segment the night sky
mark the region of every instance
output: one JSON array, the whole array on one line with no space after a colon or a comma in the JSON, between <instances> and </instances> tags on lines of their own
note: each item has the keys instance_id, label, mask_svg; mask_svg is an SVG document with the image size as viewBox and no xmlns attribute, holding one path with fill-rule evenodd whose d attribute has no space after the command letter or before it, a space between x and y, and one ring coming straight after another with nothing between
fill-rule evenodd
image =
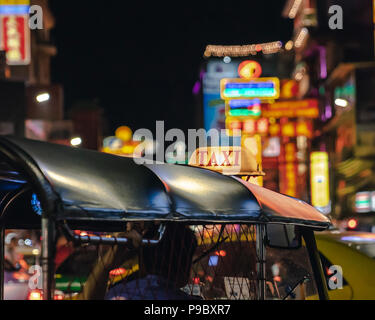
<instances>
[{"instance_id":1,"label":"night sky","mask_svg":"<svg viewBox=\"0 0 375 320\"><path fill-rule=\"evenodd\" d=\"M63 84L65 91L65 104L67 111L76 101L97 99L104 110L111 131L120 125L129 125L132 129L147 128L153 130L156 120L166 120L166 128L180 128L184 130L195 127L193 112L194 108L194 100L192 89L199 76L199 69L204 60L202 55L207 44L239 45L272 41L288 41L292 35L292 21L280 17L285 0L228 2L201 1L197 3L187 2L184 6L181 1L170 2L120 1L116 0L98 1L72 1L50 0L50 6L56 18L56 26L52 33L52 41L57 46L58 54L52 61L52 81Z\"/></svg>"}]
</instances>

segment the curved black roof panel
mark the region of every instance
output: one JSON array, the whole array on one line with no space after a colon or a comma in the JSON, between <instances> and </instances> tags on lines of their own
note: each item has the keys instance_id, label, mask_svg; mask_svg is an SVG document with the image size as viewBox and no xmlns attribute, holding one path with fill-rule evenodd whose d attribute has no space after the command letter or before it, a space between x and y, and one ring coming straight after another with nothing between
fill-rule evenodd
<instances>
[{"instance_id":1,"label":"curved black roof panel","mask_svg":"<svg viewBox=\"0 0 375 320\"><path fill-rule=\"evenodd\" d=\"M133 158L127 158L91 151L36 141L3 136L0 140L0 161L5 162L10 169L6 172L0 172L0 181L18 181L20 188L26 183L39 198L44 211L54 215L58 219L73 221L99 222L142 220L179 220L211 223L272 221L287 223L294 223L326 229L329 225L329 220L312 207L306 204L259 187L255 188L235 178L226 176L207 170L193 167L163 164L137 165ZM289 216L288 207L292 212ZM265 199L261 199L264 192Z\"/></svg>"}]
</instances>

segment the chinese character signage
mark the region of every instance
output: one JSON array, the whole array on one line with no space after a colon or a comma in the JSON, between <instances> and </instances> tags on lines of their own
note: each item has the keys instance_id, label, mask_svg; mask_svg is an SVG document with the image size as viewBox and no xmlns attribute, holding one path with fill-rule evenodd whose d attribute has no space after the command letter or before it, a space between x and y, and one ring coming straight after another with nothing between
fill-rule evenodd
<instances>
[{"instance_id":1,"label":"chinese character signage","mask_svg":"<svg viewBox=\"0 0 375 320\"><path fill-rule=\"evenodd\" d=\"M269 128L269 123L268 119L264 118L256 119L242 119L242 120L235 118L231 117L227 117L226 120L226 127L229 137L233 135L235 130L242 130L244 134L250 135L259 134L263 136L268 134Z\"/></svg>"},{"instance_id":2,"label":"chinese character signage","mask_svg":"<svg viewBox=\"0 0 375 320\"><path fill-rule=\"evenodd\" d=\"M285 101L281 101L273 103L267 104L262 104L262 116L269 118L283 118L281 117L296 118L301 117L315 119L319 117L319 107L317 99L307 99L305 100Z\"/></svg>"},{"instance_id":3,"label":"chinese character signage","mask_svg":"<svg viewBox=\"0 0 375 320\"><path fill-rule=\"evenodd\" d=\"M8 65L28 65L30 62L30 30L28 25L29 17L29 1L0 1L0 30L1 48L6 51L7 61Z\"/></svg>"}]
</instances>

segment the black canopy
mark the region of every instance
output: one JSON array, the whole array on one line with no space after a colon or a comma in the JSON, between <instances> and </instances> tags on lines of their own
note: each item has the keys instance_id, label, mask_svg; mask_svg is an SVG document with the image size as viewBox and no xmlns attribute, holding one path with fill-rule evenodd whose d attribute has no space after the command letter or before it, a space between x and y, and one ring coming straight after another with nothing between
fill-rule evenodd
<instances>
[{"instance_id":1,"label":"black canopy","mask_svg":"<svg viewBox=\"0 0 375 320\"><path fill-rule=\"evenodd\" d=\"M0 140L0 189L2 193L1 214L0 223L14 226L28 221L28 217L18 219L16 212L22 211L36 219L35 200L30 209L20 204L19 199L25 201L35 193L41 203L41 209L55 216L56 220L80 221L82 225L89 223L120 222L135 220L183 220L193 222L219 223L228 222L269 222L292 223L319 228L327 228L330 224L328 219L312 207L305 203L244 182L236 178L225 176L208 170L186 166L163 164L137 165L133 159L42 142L3 136ZM17 210L9 210L12 200Z\"/></svg>"}]
</instances>

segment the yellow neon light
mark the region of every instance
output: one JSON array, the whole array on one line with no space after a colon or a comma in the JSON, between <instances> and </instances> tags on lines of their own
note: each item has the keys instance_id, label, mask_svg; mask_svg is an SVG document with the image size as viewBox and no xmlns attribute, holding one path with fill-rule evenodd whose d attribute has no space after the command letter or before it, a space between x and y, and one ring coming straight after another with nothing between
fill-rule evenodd
<instances>
[{"instance_id":1,"label":"yellow neon light","mask_svg":"<svg viewBox=\"0 0 375 320\"><path fill-rule=\"evenodd\" d=\"M315 207L324 207L328 206L330 202L329 183L329 167L328 154L325 152L313 152L311 155L311 193L312 205Z\"/></svg>"}]
</instances>

